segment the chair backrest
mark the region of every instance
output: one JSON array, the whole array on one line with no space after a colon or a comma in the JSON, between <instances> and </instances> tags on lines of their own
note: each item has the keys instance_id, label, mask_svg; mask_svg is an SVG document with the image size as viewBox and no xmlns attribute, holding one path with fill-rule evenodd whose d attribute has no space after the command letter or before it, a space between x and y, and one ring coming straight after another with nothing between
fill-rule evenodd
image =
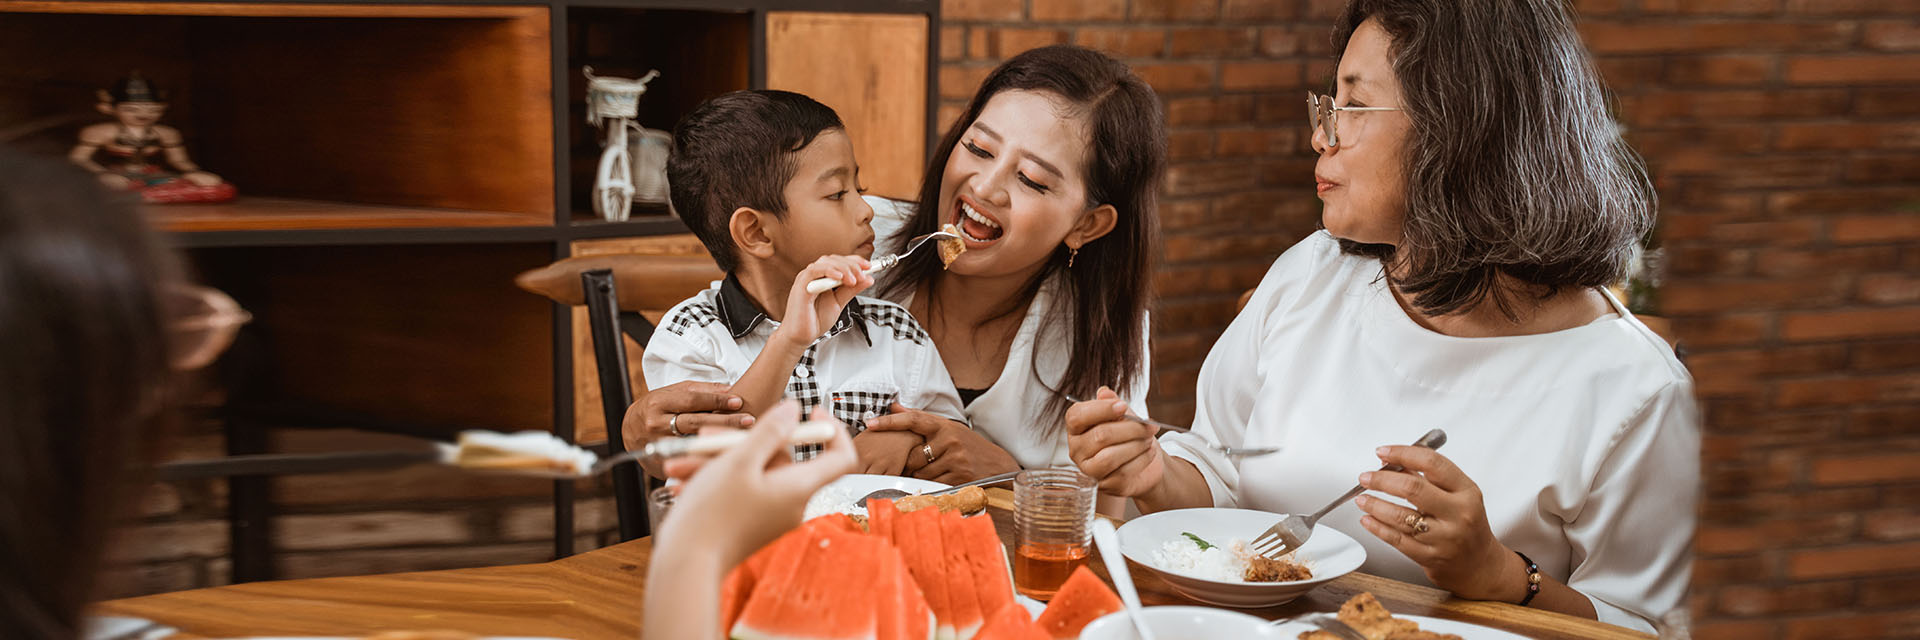
<instances>
[{"instance_id":1,"label":"chair backrest","mask_svg":"<svg viewBox=\"0 0 1920 640\"><path fill-rule=\"evenodd\" d=\"M602 400L602 409L607 427L609 454L625 451L621 428L624 414L633 401L632 387L629 379L625 344L619 328L619 312L614 273L609 269L594 269L580 273L584 301L586 305ZM612 472L620 537L624 541L648 535L650 529L645 509L645 496L650 487L637 463L630 463L617 466Z\"/></svg>"}]
</instances>

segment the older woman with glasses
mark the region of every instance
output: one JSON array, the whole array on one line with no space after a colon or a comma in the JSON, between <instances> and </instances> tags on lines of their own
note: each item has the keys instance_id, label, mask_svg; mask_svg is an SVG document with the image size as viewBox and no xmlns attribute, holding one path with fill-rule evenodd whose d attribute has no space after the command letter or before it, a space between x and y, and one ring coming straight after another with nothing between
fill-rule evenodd
<instances>
[{"instance_id":1,"label":"older woman with glasses","mask_svg":"<svg viewBox=\"0 0 1920 640\"><path fill-rule=\"evenodd\" d=\"M1653 217L1653 193L1643 168L1607 114L1602 86L1561 0L1354 0L1336 29L1336 95L1308 99L1325 229L1285 252L1211 352L1201 372L1193 432L1156 438L1154 428L1126 418L1126 405L1107 393L1069 410L1071 458L1106 491L1131 496L1143 511L1223 505L1284 513L1311 513L1358 482L1370 491L1321 520L1367 546L1366 572L1435 585L1463 598L1506 601L1641 628L1684 603L1698 486L1699 436L1690 379L1666 345L1601 287L1622 280ZM1210 445L1283 447L1273 455L1232 460ZM1403 446L1436 426L1451 436L1444 452ZM1404 465L1404 471L1371 471L1383 462Z\"/></svg>"}]
</instances>

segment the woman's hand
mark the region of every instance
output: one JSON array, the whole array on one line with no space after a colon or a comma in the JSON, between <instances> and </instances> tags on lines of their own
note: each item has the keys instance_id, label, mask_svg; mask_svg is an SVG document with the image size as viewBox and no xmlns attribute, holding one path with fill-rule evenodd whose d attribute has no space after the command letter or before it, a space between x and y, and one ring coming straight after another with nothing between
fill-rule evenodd
<instances>
[{"instance_id":1,"label":"woman's hand","mask_svg":"<svg viewBox=\"0 0 1920 640\"><path fill-rule=\"evenodd\" d=\"M742 399L730 393L730 387L724 384L687 381L651 390L629 408L623 422L623 439L628 450L641 449L649 440L680 435L693 435L706 428L745 428L752 425L755 419L750 415L730 413L740 410L743 405Z\"/></svg>"},{"instance_id":2,"label":"woman's hand","mask_svg":"<svg viewBox=\"0 0 1920 640\"><path fill-rule=\"evenodd\" d=\"M857 466L860 473L879 475L899 476L905 473L906 466L911 454L921 453L920 448L925 442L924 438L911 431L878 431L867 429L852 438L859 459Z\"/></svg>"},{"instance_id":3,"label":"woman's hand","mask_svg":"<svg viewBox=\"0 0 1920 640\"><path fill-rule=\"evenodd\" d=\"M777 404L748 433L747 441L714 458L684 457L671 460L665 465L669 477L685 479L660 533L662 548L671 543L712 545L728 567L800 523L807 500L816 490L835 479L856 469L857 458L845 428L823 408L816 408L811 420L836 424L833 438L815 458L801 463L791 463L790 434L800 425L797 402L789 400Z\"/></svg>"},{"instance_id":4,"label":"woman's hand","mask_svg":"<svg viewBox=\"0 0 1920 640\"><path fill-rule=\"evenodd\" d=\"M867 431L905 431L917 434L926 441L915 451L906 456L906 472L914 477L950 484L959 484L995 474L1019 470L1020 464L1008 453L965 425L935 414L909 409L896 402L891 405L891 414L866 420Z\"/></svg>"},{"instance_id":5,"label":"woman's hand","mask_svg":"<svg viewBox=\"0 0 1920 640\"><path fill-rule=\"evenodd\" d=\"M1494 536L1487 521L1482 492L1452 461L1432 449L1410 446L1386 446L1377 451L1383 461L1404 466L1405 472L1371 471L1360 475L1361 486L1401 498L1418 507L1418 511L1363 494L1354 501L1367 514L1360 519L1364 528L1420 565L1433 584L1462 598L1518 602L1526 593L1524 563Z\"/></svg>"},{"instance_id":6,"label":"woman's hand","mask_svg":"<svg viewBox=\"0 0 1920 640\"><path fill-rule=\"evenodd\" d=\"M1095 479L1101 492L1113 495L1133 497L1147 492L1161 483L1167 467L1165 455L1155 438L1158 428L1127 418L1127 405L1109 388L1102 386L1094 399L1071 406L1066 413L1069 456L1082 472Z\"/></svg>"}]
</instances>

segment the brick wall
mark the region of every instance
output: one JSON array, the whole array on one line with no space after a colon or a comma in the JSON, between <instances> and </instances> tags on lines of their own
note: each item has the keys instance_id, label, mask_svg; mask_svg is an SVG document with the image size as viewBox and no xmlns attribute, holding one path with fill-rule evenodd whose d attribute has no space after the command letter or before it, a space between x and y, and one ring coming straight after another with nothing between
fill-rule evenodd
<instances>
[{"instance_id":1,"label":"brick wall","mask_svg":"<svg viewBox=\"0 0 1920 640\"><path fill-rule=\"evenodd\" d=\"M1620 117L1657 178L1667 270L1659 305L1687 347L1706 412L1706 487L1696 572L1695 633L1702 638L1864 638L1920 636L1920 346L1920 26L1917 0L1575 0L1584 34L1620 101ZM1339 0L945 0L942 36L942 121L951 121L984 74L1000 61L1032 46L1068 42L1099 48L1131 64L1163 96L1171 130L1172 168L1161 213L1166 235L1155 327L1153 412L1168 421L1190 420L1195 377L1207 350L1231 318L1236 294L1255 285L1274 256L1315 228L1319 208L1308 186L1312 156L1303 146L1303 89L1324 87L1330 74L1329 28Z\"/></svg>"}]
</instances>

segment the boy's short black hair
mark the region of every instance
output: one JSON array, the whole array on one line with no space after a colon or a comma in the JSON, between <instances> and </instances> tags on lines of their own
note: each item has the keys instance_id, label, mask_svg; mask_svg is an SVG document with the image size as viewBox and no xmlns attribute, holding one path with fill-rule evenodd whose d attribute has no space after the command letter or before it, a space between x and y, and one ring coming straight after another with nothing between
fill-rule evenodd
<instances>
[{"instance_id":1,"label":"boy's short black hair","mask_svg":"<svg viewBox=\"0 0 1920 640\"><path fill-rule=\"evenodd\" d=\"M731 272L737 267L737 257L728 227L732 212L742 206L777 215L783 215L787 208L782 192L797 170L795 155L823 132L845 127L834 110L805 95L781 90L740 90L717 97L700 105L677 124L667 167L672 207L692 232L703 242L721 269Z\"/></svg>"}]
</instances>

